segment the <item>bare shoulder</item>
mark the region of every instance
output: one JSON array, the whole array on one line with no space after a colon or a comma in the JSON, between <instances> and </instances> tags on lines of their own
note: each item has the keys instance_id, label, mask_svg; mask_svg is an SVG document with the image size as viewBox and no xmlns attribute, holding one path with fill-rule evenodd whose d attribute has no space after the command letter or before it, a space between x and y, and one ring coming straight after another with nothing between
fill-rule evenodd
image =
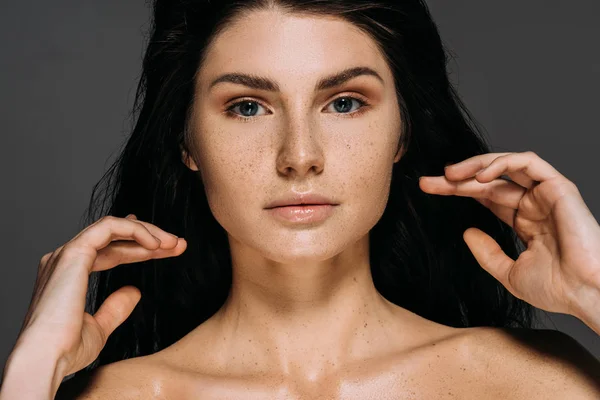
<instances>
[{"instance_id":1,"label":"bare shoulder","mask_svg":"<svg viewBox=\"0 0 600 400\"><path fill-rule=\"evenodd\" d=\"M104 399L125 400L158 399L162 398L162 382L160 371L150 358L146 356L133 358L116 362L99 367L89 372L81 373L62 383L56 395L55 400L97 400Z\"/></svg>"},{"instance_id":2,"label":"bare shoulder","mask_svg":"<svg viewBox=\"0 0 600 400\"><path fill-rule=\"evenodd\" d=\"M545 399L600 399L600 363L593 355L571 336L559 331L543 329L495 328L478 328L471 330L470 339L473 344L472 349L474 358L479 361L479 365L486 370L486 375L492 377L507 393L510 398Z\"/></svg>"}]
</instances>

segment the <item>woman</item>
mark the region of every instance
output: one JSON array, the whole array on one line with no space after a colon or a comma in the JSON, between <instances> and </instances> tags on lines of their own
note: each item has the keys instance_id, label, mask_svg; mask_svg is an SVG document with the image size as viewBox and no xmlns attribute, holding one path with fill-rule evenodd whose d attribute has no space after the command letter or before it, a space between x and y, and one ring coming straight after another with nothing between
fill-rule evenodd
<instances>
[{"instance_id":1,"label":"woman","mask_svg":"<svg viewBox=\"0 0 600 400\"><path fill-rule=\"evenodd\" d=\"M600 334L600 283L600 228L571 182L533 153L491 153L447 80L445 53L426 6L420 1L180 1L155 1L154 22L137 97L138 122L122 154L93 193L87 228L71 241L43 257L32 303L7 367L1 397L60 398L302 398L381 399L412 398L599 398L600 392L599 363L572 339L559 332L532 329L532 306L575 315ZM32 373L37 383L20 387ZM85 292L92 271L87 304Z\"/></svg>"}]
</instances>

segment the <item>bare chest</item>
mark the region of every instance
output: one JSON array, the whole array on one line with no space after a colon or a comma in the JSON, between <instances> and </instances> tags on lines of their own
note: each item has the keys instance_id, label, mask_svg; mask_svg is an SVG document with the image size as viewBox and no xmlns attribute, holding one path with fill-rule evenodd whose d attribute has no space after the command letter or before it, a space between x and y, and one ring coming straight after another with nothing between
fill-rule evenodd
<instances>
[{"instance_id":1,"label":"bare chest","mask_svg":"<svg viewBox=\"0 0 600 400\"><path fill-rule=\"evenodd\" d=\"M183 374L164 381L165 390L161 399L239 399L252 400L256 399L299 400L353 400L376 399L380 400L407 399L506 399L509 391L490 376L486 376L476 369L476 365L461 365L454 362L444 362L435 356L418 359L405 360L394 365L385 364L377 366L366 363L363 368L357 367L353 370L312 381L273 376L226 377L220 376L188 376Z\"/></svg>"}]
</instances>

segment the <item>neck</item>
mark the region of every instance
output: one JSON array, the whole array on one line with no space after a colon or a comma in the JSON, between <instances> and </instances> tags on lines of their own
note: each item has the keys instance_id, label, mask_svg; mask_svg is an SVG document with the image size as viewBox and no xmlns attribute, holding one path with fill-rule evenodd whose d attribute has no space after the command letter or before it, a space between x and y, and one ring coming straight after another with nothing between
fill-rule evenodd
<instances>
[{"instance_id":1,"label":"neck","mask_svg":"<svg viewBox=\"0 0 600 400\"><path fill-rule=\"evenodd\" d=\"M313 380L351 362L373 357L377 352L386 353L398 338L398 316L401 309L384 299L374 287L369 262L368 235L341 253L329 259L293 264L284 264L262 258L250 249L232 241L233 282L228 299L213 318L220 348L219 352L223 365L230 364L233 356L242 364L270 371L281 371L283 375ZM411 314L405 311L405 316L410 320Z\"/></svg>"}]
</instances>

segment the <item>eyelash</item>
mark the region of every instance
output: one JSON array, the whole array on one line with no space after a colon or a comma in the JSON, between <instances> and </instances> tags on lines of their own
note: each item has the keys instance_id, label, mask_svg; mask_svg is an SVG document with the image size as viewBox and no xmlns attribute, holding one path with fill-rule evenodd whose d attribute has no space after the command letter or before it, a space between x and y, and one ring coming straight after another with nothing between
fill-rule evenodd
<instances>
[{"instance_id":1,"label":"eyelash","mask_svg":"<svg viewBox=\"0 0 600 400\"><path fill-rule=\"evenodd\" d=\"M239 120L243 122L253 122L258 116L245 117L231 111L232 109L241 104L249 102L253 102L258 104L265 108L265 105L261 102L254 99L246 98L248 99L242 99L233 104L228 107L225 111L226 116ZM361 98L353 96L347 95L342 95L332 100L329 104L330 104L341 98L345 98L354 100L358 101L360 107L355 111L348 113L336 113L343 116L343 118L353 118L360 115L364 112L366 107L370 105L367 101Z\"/></svg>"}]
</instances>

